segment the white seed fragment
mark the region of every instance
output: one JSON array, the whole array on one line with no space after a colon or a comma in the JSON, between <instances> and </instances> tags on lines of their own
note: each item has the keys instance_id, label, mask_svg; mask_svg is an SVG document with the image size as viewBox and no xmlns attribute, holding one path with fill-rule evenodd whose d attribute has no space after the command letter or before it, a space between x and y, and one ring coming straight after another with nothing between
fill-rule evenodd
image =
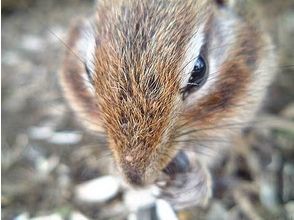
<instances>
[{"instance_id":1,"label":"white seed fragment","mask_svg":"<svg viewBox=\"0 0 294 220\"><path fill-rule=\"evenodd\" d=\"M15 217L14 220L29 220L29 216L27 212L26 212L24 213L23 213Z\"/></svg>"},{"instance_id":2,"label":"white seed fragment","mask_svg":"<svg viewBox=\"0 0 294 220\"><path fill-rule=\"evenodd\" d=\"M60 145L71 144L76 144L80 142L82 138L82 136L81 134L77 132L64 131L62 132L54 132L50 138L48 140L49 143Z\"/></svg>"},{"instance_id":3,"label":"white seed fragment","mask_svg":"<svg viewBox=\"0 0 294 220\"><path fill-rule=\"evenodd\" d=\"M178 220L178 218L175 212L169 203L164 200L160 199L159 198L156 202L156 213L159 220Z\"/></svg>"},{"instance_id":4,"label":"white seed fragment","mask_svg":"<svg viewBox=\"0 0 294 220\"><path fill-rule=\"evenodd\" d=\"M76 185L75 193L76 199L80 201L91 203L101 203L105 202L114 197L118 194L120 187L120 180L112 176L104 176L99 178L88 181L77 186Z\"/></svg>"},{"instance_id":5,"label":"white seed fragment","mask_svg":"<svg viewBox=\"0 0 294 220\"><path fill-rule=\"evenodd\" d=\"M29 134L30 138L37 140L43 140L51 137L53 133L52 127L46 126L38 127L34 126L29 129Z\"/></svg>"},{"instance_id":6,"label":"white seed fragment","mask_svg":"<svg viewBox=\"0 0 294 220\"><path fill-rule=\"evenodd\" d=\"M131 212L135 212L141 209L144 209L150 207L155 204L155 198L153 194L152 188L145 188L147 189L134 190L132 189L127 191L124 195L124 202L128 208Z\"/></svg>"},{"instance_id":7,"label":"white seed fragment","mask_svg":"<svg viewBox=\"0 0 294 220\"><path fill-rule=\"evenodd\" d=\"M75 211L72 213L71 214L70 220L88 220L88 218L81 213L76 211Z\"/></svg>"},{"instance_id":8,"label":"white seed fragment","mask_svg":"<svg viewBox=\"0 0 294 220\"><path fill-rule=\"evenodd\" d=\"M45 216L41 216L29 219L32 220L62 220L62 217L58 214L53 214L51 215Z\"/></svg>"},{"instance_id":9,"label":"white seed fragment","mask_svg":"<svg viewBox=\"0 0 294 220\"><path fill-rule=\"evenodd\" d=\"M36 52L34 51L39 51L43 49L44 49L45 42L39 37L34 35L27 35L25 36L24 36L21 42L21 47L26 50Z\"/></svg>"}]
</instances>

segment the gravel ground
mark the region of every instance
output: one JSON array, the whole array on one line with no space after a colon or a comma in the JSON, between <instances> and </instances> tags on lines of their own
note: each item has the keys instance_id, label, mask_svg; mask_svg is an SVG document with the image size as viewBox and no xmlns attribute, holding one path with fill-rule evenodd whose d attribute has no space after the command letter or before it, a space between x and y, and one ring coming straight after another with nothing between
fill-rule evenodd
<instances>
[{"instance_id":1,"label":"gravel ground","mask_svg":"<svg viewBox=\"0 0 294 220\"><path fill-rule=\"evenodd\" d=\"M104 139L83 130L64 102L58 85L57 72L64 47L60 39L64 39L70 20L77 15L90 16L94 4L90 1L69 0L65 1L24 1L2 1L2 140L2 197L2 219L136 219L133 212L134 206L140 219L156 219L152 213L156 212L158 217L160 211L164 210L165 219L176 219L168 204L148 197L148 192L141 192L144 199L138 208L134 203L140 194L125 190L119 179L108 176L108 164L112 161L106 148ZM196 219L294 219L294 58L294 0L280 1L261 1L268 27L273 34L279 52L280 64L277 78L271 88L264 108L259 116L260 123L247 129L242 136L237 139L236 144L241 147L230 154L220 169L214 171L214 196L207 208L195 208L178 212L178 218L183 220ZM110 186L104 190L99 190L99 186Z\"/></svg>"}]
</instances>

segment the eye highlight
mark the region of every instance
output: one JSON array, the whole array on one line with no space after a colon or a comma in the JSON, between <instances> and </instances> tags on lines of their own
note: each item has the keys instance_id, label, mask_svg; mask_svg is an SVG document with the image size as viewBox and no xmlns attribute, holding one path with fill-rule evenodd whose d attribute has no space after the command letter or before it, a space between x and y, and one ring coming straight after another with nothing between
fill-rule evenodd
<instances>
[{"instance_id":1,"label":"eye highlight","mask_svg":"<svg viewBox=\"0 0 294 220\"><path fill-rule=\"evenodd\" d=\"M207 72L208 74L207 68L208 70L207 65L205 59L200 54L196 60L192 71L187 84L182 90L183 95L183 99L184 99L192 92L198 89L206 82L207 78Z\"/></svg>"}]
</instances>

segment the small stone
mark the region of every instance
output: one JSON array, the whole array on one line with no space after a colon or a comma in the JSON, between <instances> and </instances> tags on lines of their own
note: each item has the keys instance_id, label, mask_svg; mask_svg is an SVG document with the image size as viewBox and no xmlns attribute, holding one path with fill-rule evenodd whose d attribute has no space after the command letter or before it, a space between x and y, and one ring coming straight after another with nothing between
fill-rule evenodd
<instances>
[{"instance_id":1,"label":"small stone","mask_svg":"<svg viewBox=\"0 0 294 220\"><path fill-rule=\"evenodd\" d=\"M43 49L44 47L44 41L39 37L32 35L28 35L24 36L21 42L21 47L26 50L31 51L39 51Z\"/></svg>"},{"instance_id":2,"label":"small stone","mask_svg":"<svg viewBox=\"0 0 294 220\"><path fill-rule=\"evenodd\" d=\"M29 217L28 213L23 213L14 218L14 220L29 220Z\"/></svg>"},{"instance_id":3,"label":"small stone","mask_svg":"<svg viewBox=\"0 0 294 220\"><path fill-rule=\"evenodd\" d=\"M277 200L276 191L274 187L275 186L271 184L266 180L262 180L262 182L261 186L262 186L260 190L260 199L262 204L269 209L274 209L277 205Z\"/></svg>"},{"instance_id":4,"label":"small stone","mask_svg":"<svg viewBox=\"0 0 294 220\"><path fill-rule=\"evenodd\" d=\"M39 127L35 126L29 129L29 135L32 139L39 140L43 140L51 137L53 133L52 127L46 126Z\"/></svg>"},{"instance_id":5,"label":"small stone","mask_svg":"<svg viewBox=\"0 0 294 220\"><path fill-rule=\"evenodd\" d=\"M29 219L32 220L62 220L62 217L58 214L53 214L51 215L45 216L41 216Z\"/></svg>"},{"instance_id":6,"label":"small stone","mask_svg":"<svg viewBox=\"0 0 294 220\"><path fill-rule=\"evenodd\" d=\"M222 204L223 203L218 202L214 202L211 206L207 215L207 219L209 220L213 220L217 219L220 220L224 220L229 219L228 216L228 214L226 210Z\"/></svg>"},{"instance_id":7,"label":"small stone","mask_svg":"<svg viewBox=\"0 0 294 220\"><path fill-rule=\"evenodd\" d=\"M76 144L80 142L82 138L82 135L80 133L76 132L65 131L63 132L54 132L50 138L49 137L48 142L53 144L60 145L69 145Z\"/></svg>"},{"instance_id":8,"label":"small stone","mask_svg":"<svg viewBox=\"0 0 294 220\"><path fill-rule=\"evenodd\" d=\"M294 102L290 104L280 113L283 115L283 116L289 119L294 119Z\"/></svg>"},{"instance_id":9,"label":"small stone","mask_svg":"<svg viewBox=\"0 0 294 220\"><path fill-rule=\"evenodd\" d=\"M156 215L156 210L155 203L153 206L140 209L135 212L129 214L127 219L130 220L152 220L156 219L157 220Z\"/></svg>"},{"instance_id":10,"label":"small stone","mask_svg":"<svg viewBox=\"0 0 294 220\"><path fill-rule=\"evenodd\" d=\"M284 166L283 173L283 180L284 184L283 191L283 200L286 202L294 199L294 165L290 163L288 163Z\"/></svg>"},{"instance_id":11,"label":"small stone","mask_svg":"<svg viewBox=\"0 0 294 220\"><path fill-rule=\"evenodd\" d=\"M156 202L156 211L158 219L159 220L178 220L178 218L175 212L169 203L164 200L160 199L159 198Z\"/></svg>"},{"instance_id":12,"label":"small stone","mask_svg":"<svg viewBox=\"0 0 294 220\"><path fill-rule=\"evenodd\" d=\"M119 215L120 219L125 219L126 215L127 217L129 213L124 204L119 200L116 200L110 203L112 204L109 206L105 206L101 209L99 213L99 217L102 219L116 219Z\"/></svg>"},{"instance_id":13,"label":"small stone","mask_svg":"<svg viewBox=\"0 0 294 220\"><path fill-rule=\"evenodd\" d=\"M285 209L287 213L288 219L294 219L294 201L290 202L289 202L285 205Z\"/></svg>"},{"instance_id":14,"label":"small stone","mask_svg":"<svg viewBox=\"0 0 294 220\"><path fill-rule=\"evenodd\" d=\"M2 59L2 63L10 66L14 66L17 65L21 63L22 59L18 53L14 51L7 51L9 52L4 53Z\"/></svg>"},{"instance_id":15,"label":"small stone","mask_svg":"<svg viewBox=\"0 0 294 220\"><path fill-rule=\"evenodd\" d=\"M45 177L48 176L51 171L56 168L59 163L59 157L55 156L51 156L50 158L45 158L43 157L37 158L36 163L36 168L38 172L38 173L41 177Z\"/></svg>"},{"instance_id":16,"label":"small stone","mask_svg":"<svg viewBox=\"0 0 294 220\"><path fill-rule=\"evenodd\" d=\"M99 178L88 181L76 186L75 193L76 199L80 201L91 203L102 203L107 201L114 197L118 194L120 187L120 180L112 176L104 176Z\"/></svg>"},{"instance_id":17,"label":"small stone","mask_svg":"<svg viewBox=\"0 0 294 220\"><path fill-rule=\"evenodd\" d=\"M132 189L127 191L124 195L124 202L130 211L135 212L138 210L150 207L155 204L155 199L153 190L151 187L146 189L134 190Z\"/></svg>"},{"instance_id":18,"label":"small stone","mask_svg":"<svg viewBox=\"0 0 294 220\"><path fill-rule=\"evenodd\" d=\"M90 218L88 218L81 213L76 211L74 211L71 215L70 220L87 220Z\"/></svg>"}]
</instances>

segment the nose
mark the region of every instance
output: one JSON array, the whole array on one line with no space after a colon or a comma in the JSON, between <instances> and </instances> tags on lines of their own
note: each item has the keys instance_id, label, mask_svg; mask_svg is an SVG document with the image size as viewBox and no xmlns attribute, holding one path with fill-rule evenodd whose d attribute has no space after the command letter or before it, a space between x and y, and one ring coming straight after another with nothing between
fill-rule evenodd
<instances>
[{"instance_id":1,"label":"nose","mask_svg":"<svg viewBox=\"0 0 294 220\"><path fill-rule=\"evenodd\" d=\"M142 186L143 184L143 176L139 170L133 167L127 166L123 166L124 171L125 175L126 178L129 183L135 186Z\"/></svg>"}]
</instances>

